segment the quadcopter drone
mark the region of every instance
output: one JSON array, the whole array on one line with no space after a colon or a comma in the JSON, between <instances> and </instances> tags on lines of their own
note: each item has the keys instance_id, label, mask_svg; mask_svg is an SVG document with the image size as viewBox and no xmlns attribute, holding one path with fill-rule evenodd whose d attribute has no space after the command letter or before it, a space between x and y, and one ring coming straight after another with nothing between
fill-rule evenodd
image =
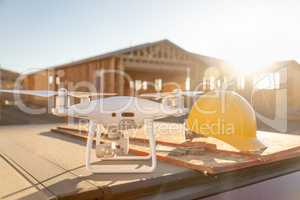
<instances>
[{"instance_id":1,"label":"quadcopter drone","mask_svg":"<svg viewBox=\"0 0 300 200\"><path fill-rule=\"evenodd\" d=\"M17 90L6 90L0 89L0 93L12 93L16 95L31 95L43 97L47 97L56 96L55 108L51 109L53 114L59 116L66 116L89 120L88 137L86 147L85 165L88 170L93 173L150 173L154 171L157 165L155 136L153 124L153 120L164 118L170 116L179 116L187 114L187 109L184 107L183 96L195 96L203 93L199 91L179 91L164 93L143 94L138 97L134 96L113 96L115 93L94 93L69 91L64 88L62 88L57 91ZM148 136L150 149L149 155L145 156L129 156L129 130L144 126L146 132ZM138 168L134 165L116 165L116 167L108 167L101 166L101 162L107 160L114 161L123 160L127 161L134 160L151 160L151 166L145 165ZM80 103L70 105L70 97L80 98ZM100 164L92 162L92 151L95 151L95 154ZM89 99L93 96L101 96L94 101ZM106 130L103 134L102 127L105 127ZM95 146L93 143L96 136Z\"/></svg>"}]
</instances>

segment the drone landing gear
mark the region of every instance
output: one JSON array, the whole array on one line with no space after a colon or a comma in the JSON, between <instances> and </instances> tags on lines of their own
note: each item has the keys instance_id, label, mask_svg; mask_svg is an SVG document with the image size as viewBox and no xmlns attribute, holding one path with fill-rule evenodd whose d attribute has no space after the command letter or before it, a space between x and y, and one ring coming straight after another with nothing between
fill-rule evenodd
<instances>
[{"instance_id":1,"label":"drone landing gear","mask_svg":"<svg viewBox=\"0 0 300 200\"><path fill-rule=\"evenodd\" d=\"M150 152L148 156L121 156L115 155L107 158L102 155L107 154L111 154L110 150L115 150L115 147L111 148L111 144L100 144L100 139L101 135L98 133L96 136L96 152L98 157L102 157L101 161L127 161L150 160L151 158L151 166L145 165L128 164L116 165L108 165L110 166L102 165L91 165L91 151L93 147L93 139L96 132L97 126L96 122L90 121L89 126L87 145L86 154L86 167L90 172L95 173L150 173L154 171L157 165L156 153L156 149L153 125L153 119L149 119L145 121L146 131L148 135L150 147ZM125 136L122 140L121 144L122 148L126 154L128 154L129 146L129 136ZM100 145L97 147L98 143Z\"/></svg>"}]
</instances>

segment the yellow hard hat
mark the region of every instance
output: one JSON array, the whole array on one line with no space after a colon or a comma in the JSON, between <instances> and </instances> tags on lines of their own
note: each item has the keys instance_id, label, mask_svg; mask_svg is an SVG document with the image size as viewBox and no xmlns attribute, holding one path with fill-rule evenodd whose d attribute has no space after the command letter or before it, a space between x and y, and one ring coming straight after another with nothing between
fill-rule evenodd
<instances>
[{"instance_id":1,"label":"yellow hard hat","mask_svg":"<svg viewBox=\"0 0 300 200\"><path fill-rule=\"evenodd\" d=\"M251 105L241 96L235 92L231 91L213 91L202 96L195 102L187 119L187 128L191 131L195 133L216 138L223 141L241 151L246 152L255 152L260 151L266 148L256 137L256 122L255 113Z\"/></svg>"}]
</instances>

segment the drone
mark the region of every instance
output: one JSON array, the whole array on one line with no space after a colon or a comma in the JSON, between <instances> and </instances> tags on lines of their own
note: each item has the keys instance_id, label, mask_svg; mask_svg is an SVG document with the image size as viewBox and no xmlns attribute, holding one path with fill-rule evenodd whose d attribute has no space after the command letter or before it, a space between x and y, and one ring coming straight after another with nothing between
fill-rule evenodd
<instances>
[{"instance_id":1,"label":"drone","mask_svg":"<svg viewBox=\"0 0 300 200\"><path fill-rule=\"evenodd\" d=\"M52 110L52 114L59 116L66 116L88 120L88 134L86 146L85 164L88 171L92 173L151 173L157 168L156 145L153 121L171 116L181 116L188 113L188 109L184 107L184 100L183 96L194 96L201 95L202 91L178 91L162 93L148 93L137 96L115 96L115 93L98 93L69 91L65 88L61 88L57 91L31 90L8 90L0 89L0 93L12 93L16 95L30 95L42 97L50 97L55 96L55 106ZM149 142L149 154L146 156L133 156L129 155L129 130L144 126ZM113 161L118 161L151 160L151 166L145 165L138 168L134 165L117 165L117 167L104 167L97 163L92 162L92 152L94 149L97 159L101 162L106 160ZM70 97L80 98L80 103L70 105ZM99 96L100 98L91 101L92 96ZM106 132L101 131L105 126ZM93 144L96 137L95 146Z\"/></svg>"}]
</instances>

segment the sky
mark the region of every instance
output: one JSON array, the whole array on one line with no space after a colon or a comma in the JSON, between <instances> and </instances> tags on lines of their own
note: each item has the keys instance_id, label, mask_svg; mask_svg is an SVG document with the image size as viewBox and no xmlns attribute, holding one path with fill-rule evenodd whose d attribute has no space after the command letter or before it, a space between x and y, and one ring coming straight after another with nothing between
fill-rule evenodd
<instances>
[{"instance_id":1,"label":"sky","mask_svg":"<svg viewBox=\"0 0 300 200\"><path fill-rule=\"evenodd\" d=\"M41 0L0 0L0 66L21 72L26 72L73 61L130 46L163 39L168 39L189 51L226 60L241 71L248 72L269 65L273 62L282 60L297 59L300 63L300 1L293 0L172 0Z\"/></svg>"}]
</instances>

